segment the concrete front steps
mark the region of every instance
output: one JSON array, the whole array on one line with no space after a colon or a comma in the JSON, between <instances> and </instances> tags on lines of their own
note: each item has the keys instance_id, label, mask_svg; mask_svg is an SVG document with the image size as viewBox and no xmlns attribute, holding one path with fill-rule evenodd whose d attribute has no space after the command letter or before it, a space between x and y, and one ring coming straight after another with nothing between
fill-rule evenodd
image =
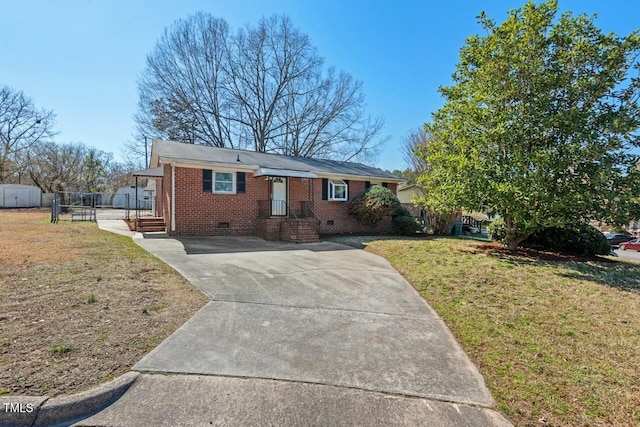
<instances>
[{"instance_id":1,"label":"concrete front steps","mask_svg":"<svg viewBox=\"0 0 640 427\"><path fill-rule=\"evenodd\" d=\"M280 224L280 240L298 243L307 243L318 242L320 241L319 236L315 231L307 219L287 219Z\"/></svg>"}]
</instances>

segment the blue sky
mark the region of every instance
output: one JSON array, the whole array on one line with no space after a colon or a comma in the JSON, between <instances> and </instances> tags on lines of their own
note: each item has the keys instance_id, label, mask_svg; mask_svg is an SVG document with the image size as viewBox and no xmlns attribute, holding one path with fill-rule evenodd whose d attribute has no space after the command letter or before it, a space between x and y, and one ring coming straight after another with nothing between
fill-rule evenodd
<instances>
[{"instance_id":1,"label":"blue sky","mask_svg":"<svg viewBox=\"0 0 640 427\"><path fill-rule=\"evenodd\" d=\"M201 10L223 18L234 28L247 24L254 24L261 16L284 13L310 38L328 64L346 71L362 82L370 115L383 117L385 122L384 134L390 137L376 164L385 169L406 168L400 146L409 131L421 125L443 104L437 88L449 83L460 49L467 37L480 32L476 17L482 9L500 23L509 10L520 6L525 2L492 0L454 0L442 2L412 1L304 1L185 0L177 1L98 0L0 0L0 84L24 91L38 106L53 109L57 116L58 142L80 141L121 157L122 145L133 136L133 115L137 108L137 76L144 71L146 56L152 49L164 29L174 21ZM574 1L560 0L560 10L597 15L596 24L603 29L625 35L640 27L640 1Z\"/></svg>"}]
</instances>

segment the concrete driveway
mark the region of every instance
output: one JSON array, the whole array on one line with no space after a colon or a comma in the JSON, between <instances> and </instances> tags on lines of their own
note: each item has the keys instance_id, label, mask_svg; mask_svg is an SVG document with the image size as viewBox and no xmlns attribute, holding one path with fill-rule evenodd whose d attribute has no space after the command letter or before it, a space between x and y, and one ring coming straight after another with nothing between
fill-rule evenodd
<instances>
[{"instance_id":1,"label":"concrete driveway","mask_svg":"<svg viewBox=\"0 0 640 427\"><path fill-rule=\"evenodd\" d=\"M408 405L414 408L408 424L438 421L439 425L509 425L506 421L489 408L494 402L481 376L436 314L403 278L382 258L360 250L329 242L300 245L264 241L257 238L169 238L164 235L149 236L136 242L169 264L210 297L211 301L183 326L137 364L133 369L148 374L190 374L169 386L158 375L145 375L157 387L192 390L194 380L203 389L219 390L221 381L231 388L236 380L245 391L227 394L254 398L260 387L271 388L265 380L285 381L275 393L286 393L292 400L312 392L312 402L333 402L325 415L313 413L318 420L342 419L335 411L342 404L344 414L354 411L353 405L371 404L370 410L358 406L359 418L339 424L357 425L379 409L379 399L386 395L398 401L395 412ZM337 406L336 396L353 396ZM87 421L100 425L100 415ZM392 419L378 418L382 425ZM415 398L422 398L424 403L415 404ZM128 395L141 389L134 386ZM289 423L279 418L274 423Z\"/></svg>"}]
</instances>

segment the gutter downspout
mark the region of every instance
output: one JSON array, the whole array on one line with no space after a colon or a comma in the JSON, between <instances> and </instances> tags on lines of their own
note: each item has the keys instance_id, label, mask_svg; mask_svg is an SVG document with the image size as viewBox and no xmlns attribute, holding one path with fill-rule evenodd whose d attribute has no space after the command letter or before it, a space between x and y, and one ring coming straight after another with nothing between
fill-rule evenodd
<instances>
[{"instance_id":1,"label":"gutter downspout","mask_svg":"<svg viewBox=\"0 0 640 427\"><path fill-rule=\"evenodd\" d=\"M171 167L172 165L172 192L171 201L172 199L171 208L171 232L175 232L176 227L175 222L175 210L176 212L175 205L175 162L172 162Z\"/></svg>"}]
</instances>

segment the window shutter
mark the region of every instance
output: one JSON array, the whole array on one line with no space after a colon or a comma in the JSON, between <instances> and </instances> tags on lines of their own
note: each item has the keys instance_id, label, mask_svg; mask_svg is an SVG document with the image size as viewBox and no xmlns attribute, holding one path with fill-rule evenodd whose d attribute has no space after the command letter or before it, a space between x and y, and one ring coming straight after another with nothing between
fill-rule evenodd
<instances>
[{"instance_id":1,"label":"window shutter","mask_svg":"<svg viewBox=\"0 0 640 427\"><path fill-rule=\"evenodd\" d=\"M388 188L388 183L384 182L382 184L383 187Z\"/></svg>"},{"instance_id":2,"label":"window shutter","mask_svg":"<svg viewBox=\"0 0 640 427\"><path fill-rule=\"evenodd\" d=\"M348 200L349 194L349 180L343 180L343 181L346 185L346 191L345 193Z\"/></svg>"},{"instance_id":3,"label":"window shutter","mask_svg":"<svg viewBox=\"0 0 640 427\"><path fill-rule=\"evenodd\" d=\"M369 181L365 181L365 190L368 190L371 186L371 182Z\"/></svg>"},{"instance_id":4,"label":"window shutter","mask_svg":"<svg viewBox=\"0 0 640 427\"><path fill-rule=\"evenodd\" d=\"M236 172L236 193L246 193L246 189L245 172Z\"/></svg>"},{"instance_id":5,"label":"window shutter","mask_svg":"<svg viewBox=\"0 0 640 427\"><path fill-rule=\"evenodd\" d=\"M203 174L202 182L203 188L203 192L207 192L211 193L212 191L212 170L208 170L204 169L202 170Z\"/></svg>"},{"instance_id":6,"label":"window shutter","mask_svg":"<svg viewBox=\"0 0 640 427\"><path fill-rule=\"evenodd\" d=\"M328 180L327 178L323 178L322 181L322 200L328 200Z\"/></svg>"}]
</instances>

